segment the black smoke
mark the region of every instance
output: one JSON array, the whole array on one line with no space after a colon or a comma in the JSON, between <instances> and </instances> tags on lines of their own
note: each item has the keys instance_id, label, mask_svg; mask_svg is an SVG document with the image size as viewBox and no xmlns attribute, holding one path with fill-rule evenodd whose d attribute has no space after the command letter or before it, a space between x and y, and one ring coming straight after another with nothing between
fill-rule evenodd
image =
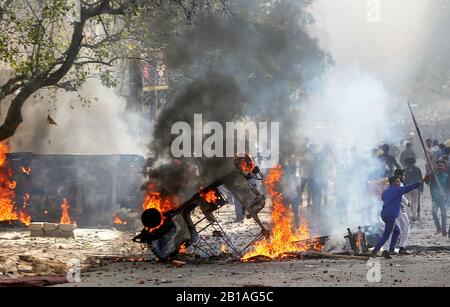
<instances>
[{"instance_id":1,"label":"black smoke","mask_svg":"<svg viewBox=\"0 0 450 307\"><path fill-rule=\"evenodd\" d=\"M296 154L300 150L299 137L299 117L298 108L310 89L316 86L325 70L332 64L331 57L318 47L318 42L307 33L307 25L313 21L307 11L309 1L291 1L232 1L230 7L231 13L226 15L217 13L203 14L196 16L191 26L170 37L165 53L170 72L183 77L174 86L178 88L176 93L161 113L155 126L151 149L153 156L148 165L148 176L158 187L171 195L178 194L190 189L181 178L192 179L192 165L196 166L200 177L198 184L208 184L222 174L225 166L230 162L226 159L173 159L170 152L170 146L174 136L170 133L172 125L180 120L191 124L195 113L202 113L204 121L231 122L246 118L256 121L280 122L280 144L282 153L287 155Z\"/></svg>"}]
</instances>

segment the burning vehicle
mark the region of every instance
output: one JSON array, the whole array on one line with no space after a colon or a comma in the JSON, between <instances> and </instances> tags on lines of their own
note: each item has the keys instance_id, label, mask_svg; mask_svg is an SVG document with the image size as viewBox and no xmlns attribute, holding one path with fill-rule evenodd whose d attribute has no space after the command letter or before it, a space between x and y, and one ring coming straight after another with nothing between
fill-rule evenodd
<instances>
[{"instance_id":1,"label":"burning vehicle","mask_svg":"<svg viewBox=\"0 0 450 307\"><path fill-rule=\"evenodd\" d=\"M213 213L229 202L226 195L230 193L243 205L247 218L253 218L261 229L260 234L244 248L245 249L261 237L269 233L257 215L265 206L267 198L249 181L254 180L262 180L263 176L259 168L248 154L234 158L234 169L230 167L230 172L226 175L202 189L187 201L172 209L171 201L168 197L163 200L158 192L149 193L144 204L144 211L141 218L144 228L133 240L139 243L146 244L160 260L167 260L177 255L179 251L191 245L196 245L201 238L201 233L207 227L215 225L219 226L219 236L224 234L224 241L238 254L243 252L237 250L223 232ZM192 219L192 214L197 207L205 217L194 223ZM198 224L206 220L208 225L201 229L197 229Z\"/></svg>"},{"instance_id":2,"label":"burning vehicle","mask_svg":"<svg viewBox=\"0 0 450 307\"><path fill-rule=\"evenodd\" d=\"M202 232L208 227L212 226L220 230L212 232L219 236L229 246L240 261L249 262L253 261L282 259L291 256L296 253L309 252L322 252L327 238L311 238L309 229L306 223L295 229L293 223L293 212L287 204L288 200L284 198L282 186L283 169L281 165L271 169L264 177L259 168L248 154L234 159L234 167L230 172L201 190L188 200L177 206L173 206L173 202L178 201L169 197L164 197L158 192L148 192L144 204L144 211L141 217L144 228L133 240L146 246L162 261L169 261L190 246L201 249L199 245L202 240ZM247 219L252 217L260 229L259 234L241 249L237 249L223 231L214 214L220 208L230 202L230 197L234 197L243 205ZM270 206L270 225L263 224L258 215L268 202ZM264 189L268 199L252 184L252 180L263 181ZM203 216L199 221L194 222L192 218L195 208L199 208ZM205 227L198 227L203 220L208 221ZM220 249L224 251L224 244Z\"/></svg>"}]
</instances>

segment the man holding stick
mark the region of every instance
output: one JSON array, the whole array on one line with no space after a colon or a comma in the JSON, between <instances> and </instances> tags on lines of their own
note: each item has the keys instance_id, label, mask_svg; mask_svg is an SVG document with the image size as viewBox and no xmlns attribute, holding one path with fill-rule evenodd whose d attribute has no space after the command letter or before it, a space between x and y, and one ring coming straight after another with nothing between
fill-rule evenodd
<instances>
[{"instance_id":1,"label":"man holding stick","mask_svg":"<svg viewBox=\"0 0 450 307\"><path fill-rule=\"evenodd\" d=\"M408 106L412 117L413 122L417 131L420 142L426 158L427 164L427 175L431 173L432 177L427 180L433 179L431 180L433 181L435 188L435 194L436 198L438 193L440 198L448 199L448 193L444 191L444 189L441 184L441 180L439 180L434 168L433 163L432 163L430 158L430 154L432 154L432 150L427 150L427 149L423 140L422 135L410 103L411 102L408 102ZM436 141L433 141L433 144L440 144ZM428 144L428 139L427 142Z\"/></svg>"},{"instance_id":2,"label":"man holding stick","mask_svg":"<svg viewBox=\"0 0 450 307\"><path fill-rule=\"evenodd\" d=\"M381 218L385 223L385 229L381 239L379 240L371 254L372 257L376 257L380 250L392 234L390 246L390 250L394 250L400 233L399 227L396 223L396 220L399 216L401 208L401 203L403 195L415 189L418 189L420 186L427 178L422 179L422 181L401 187L401 179L397 176L393 176L389 178L389 187L385 189L382 195L383 207L381 214ZM387 259L391 258L388 251L383 251L383 256Z\"/></svg>"}]
</instances>

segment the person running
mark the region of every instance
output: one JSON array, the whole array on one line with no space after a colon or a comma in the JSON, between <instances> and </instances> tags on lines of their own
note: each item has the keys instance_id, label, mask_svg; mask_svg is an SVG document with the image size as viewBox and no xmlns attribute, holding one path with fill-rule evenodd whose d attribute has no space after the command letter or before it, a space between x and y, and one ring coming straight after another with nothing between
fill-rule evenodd
<instances>
[{"instance_id":1,"label":"person running","mask_svg":"<svg viewBox=\"0 0 450 307\"><path fill-rule=\"evenodd\" d=\"M400 230L398 226L395 222L400 215L402 195L420 187L421 183L424 183L425 178L418 182L402 187L400 178L397 176L393 176L389 178L389 187L385 189L382 195L383 204L383 208L381 212L381 217L385 225L384 233L376 245L371 254L372 257L376 257L378 253L392 234L390 246L390 249L394 250L400 233ZM391 258L388 251L383 251L382 256L388 259Z\"/></svg>"},{"instance_id":2,"label":"person running","mask_svg":"<svg viewBox=\"0 0 450 307\"><path fill-rule=\"evenodd\" d=\"M411 206L407 198L403 194L401 202L401 207L399 216L396 220L396 224L400 230L399 255L409 255L409 253L406 249L406 245L408 241L410 233L410 220L407 213L407 207ZM399 176L401 183L401 187L405 182L405 171L401 169L396 169L393 176ZM389 251L389 255L396 253L394 248L389 248L389 240L387 240L383 247L383 251ZM418 180L420 181L422 177Z\"/></svg>"}]
</instances>

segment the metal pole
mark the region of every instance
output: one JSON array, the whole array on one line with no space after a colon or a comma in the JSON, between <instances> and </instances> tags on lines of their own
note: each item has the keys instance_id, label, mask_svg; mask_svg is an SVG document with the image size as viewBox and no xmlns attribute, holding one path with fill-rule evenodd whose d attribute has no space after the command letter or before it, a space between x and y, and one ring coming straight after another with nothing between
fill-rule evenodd
<instances>
[{"instance_id":1,"label":"metal pole","mask_svg":"<svg viewBox=\"0 0 450 307\"><path fill-rule=\"evenodd\" d=\"M421 132L416 119L411 105L409 101L408 100L408 105L411 115L421 143L427 162L431 170L434 179L438 185L441 194L444 195L444 193L441 185L437 177L434 167L431 162L430 158L427 152L424 141L423 140Z\"/></svg>"}]
</instances>

